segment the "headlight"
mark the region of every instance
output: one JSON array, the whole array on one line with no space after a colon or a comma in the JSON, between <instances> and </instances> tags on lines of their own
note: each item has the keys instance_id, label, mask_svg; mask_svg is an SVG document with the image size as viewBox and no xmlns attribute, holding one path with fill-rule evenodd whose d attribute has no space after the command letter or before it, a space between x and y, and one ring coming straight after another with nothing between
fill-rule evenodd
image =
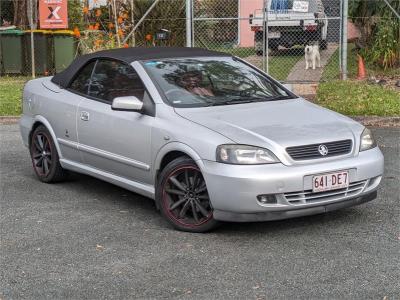
<instances>
[{"instance_id":1,"label":"headlight","mask_svg":"<svg viewBox=\"0 0 400 300\"><path fill-rule=\"evenodd\" d=\"M377 146L376 142L373 136L371 131L367 128L366 127L361 135L360 150L360 151L364 151L370 149L371 149Z\"/></svg>"},{"instance_id":2,"label":"headlight","mask_svg":"<svg viewBox=\"0 0 400 300\"><path fill-rule=\"evenodd\" d=\"M279 161L274 154L270 151L266 149L261 148L252 146L231 144L233 145L221 145L217 147L217 161L220 162L230 164L250 165L259 164L263 164L278 163Z\"/></svg>"}]
</instances>

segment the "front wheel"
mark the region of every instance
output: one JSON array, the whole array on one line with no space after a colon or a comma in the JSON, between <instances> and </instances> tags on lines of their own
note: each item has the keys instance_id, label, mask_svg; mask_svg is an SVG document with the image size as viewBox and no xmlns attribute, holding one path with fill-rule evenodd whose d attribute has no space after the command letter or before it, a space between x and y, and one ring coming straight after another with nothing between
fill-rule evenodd
<instances>
[{"instance_id":1,"label":"front wheel","mask_svg":"<svg viewBox=\"0 0 400 300\"><path fill-rule=\"evenodd\" d=\"M161 172L157 187L157 199L162 214L176 229L191 232L206 232L211 230L218 225L218 221L214 220L213 215L213 210L208 193L205 181L200 170L192 159L185 157L180 157L169 163Z\"/></svg>"}]
</instances>

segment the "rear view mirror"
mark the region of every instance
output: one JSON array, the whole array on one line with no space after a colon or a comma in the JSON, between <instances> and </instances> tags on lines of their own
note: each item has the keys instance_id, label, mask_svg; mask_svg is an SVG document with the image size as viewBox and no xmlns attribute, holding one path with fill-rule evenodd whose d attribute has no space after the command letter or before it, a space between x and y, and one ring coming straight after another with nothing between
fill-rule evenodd
<instances>
[{"instance_id":1,"label":"rear view mirror","mask_svg":"<svg viewBox=\"0 0 400 300\"><path fill-rule=\"evenodd\" d=\"M139 112L142 110L143 106L143 102L138 99L137 97L133 96L125 96L123 97L118 97L114 98L112 104L111 108L114 110L125 111L134 111Z\"/></svg>"}]
</instances>

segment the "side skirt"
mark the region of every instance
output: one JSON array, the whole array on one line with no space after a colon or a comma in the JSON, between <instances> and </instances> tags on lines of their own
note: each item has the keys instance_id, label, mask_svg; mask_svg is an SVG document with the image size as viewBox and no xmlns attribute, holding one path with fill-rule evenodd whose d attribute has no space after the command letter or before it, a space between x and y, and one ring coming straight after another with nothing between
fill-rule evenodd
<instances>
[{"instance_id":1,"label":"side skirt","mask_svg":"<svg viewBox=\"0 0 400 300\"><path fill-rule=\"evenodd\" d=\"M142 195L150 198L154 200L155 198L155 190L154 186L141 183L135 181L129 180L123 177L94 168L87 165L82 164L78 163L65 159L60 159L60 163L63 168L79 173L85 174L102 180L113 184L119 186L128 190Z\"/></svg>"}]
</instances>

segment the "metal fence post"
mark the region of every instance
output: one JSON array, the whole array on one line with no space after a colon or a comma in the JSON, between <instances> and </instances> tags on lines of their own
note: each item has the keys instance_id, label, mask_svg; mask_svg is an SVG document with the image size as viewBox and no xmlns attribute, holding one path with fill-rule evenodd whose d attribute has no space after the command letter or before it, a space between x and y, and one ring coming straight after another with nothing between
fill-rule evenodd
<instances>
[{"instance_id":1,"label":"metal fence post","mask_svg":"<svg viewBox=\"0 0 400 300\"><path fill-rule=\"evenodd\" d=\"M266 38L265 39L266 47L265 51L266 55L266 68L265 70L268 75L269 73L269 4L268 0L265 0L265 11L266 19L265 28L266 26L265 34Z\"/></svg>"},{"instance_id":2,"label":"metal fence post","mask_svg":"<svg viewBox=\"0 0 400 300\"><path fill-rule=\"evenodd\" d=\"M266 14L265 12L266 8L266 4L267 0L264 0L263 3L263 9L262 7L263 15L263 24L262 28L263 32L262 46L262 68L265 73L266 71L266 51L268 52L268 49L266 50L266 43L267 31L265 30L268 30L266 22Z\"/></svg>"},{"instance_id":3,"label":"metal fence post","mask_svg":"<svg viewBox=\"0 0 400 300\"><path fill-rule=\"evenodd\" d=\"M193 31L192 24L192 1L190 0L186 0L186 47L192 47L192 29Z\"/></svg>"},{"instance_id":4,"label":"metal fence post","mask_svg":"<svg viewBox=\"0 0 400 300\"><path fill-rule=\"evenodd\" d=\"M191 14L191 43L192 47L195 47L195 18L194 1L196 0L190 0Z\"/></svg>"},{"instance_id":5,"label":"metal fence post","mask_svg":"<svg viewBox=\"0 0 400 300\"><path fill-rule=\"evenodd\" d=\"M113 0L113 9L114 23L117 39L117 40L118 47L121 47L121 42L119 32L119 27L117 17L117 13L116 2L117 1Z\"/></svg>"},{"instance_id":6,"label":"metal fence post","mask_svg":"<svg viewBox=\"0 0 400 300\"><path fill-rule=\"evenodd\" d=\"M384 0L384 1L389 8L394 14L398 19L400 19L400 15L399 12L396 11L390 4L387 0Z\"/></svg>"},{"instance_id":7,"label":"metal fence post","mask_svg":"<svg viewBox=\"0 0 400 300\"><path fill-rule=\"evenodd\" d=\"M348 73L347 66L347 54L348 28L347 24L348 14L348 0L343 0L342 24L342 31L343 29L342 36L342 57L341 55L342 61L342 78L343 80L347 80L347 71Z\"/></svg>"},{"instance_id":8,"label":"metal fence post","mask_svg":"<svg viewBox=\"0 0 400 300\"><path fill-rule=\"evenodd\" d=\"M340 7L339 20L340 18L339 27L339 46L338 44L339 50L339 59L338 64L339 74L339 78L342 79L342 73L343 75L342 66L342 58L343 36L343 21L342 23L343 15L343 2L344 1L340 0Z\"/></svg>"},{"instance_id":9,"label":"metal fence post","mask_svg":"<svg viewBox=\"0 0 400 300\"><path fill-rule=\"evenodd\" d=\"M154 2L152 4L138 21L133 27L129 33L130 34L127 34L125 38L122 42L124 44L128 41L130 37L134 34L137 29L142 23L146 18L147 16L153 9L158 3L161 0L154 0ZM116 16L116 13L115 14Z\"/></svg>"},{"instance_id":10,"label":"metal fence post","mask_svg":"<svg viewBox=\"0 0 400 300\"><path fill-rule=\"evenodd\" d=\"M31 68L32 74L31 72L32 78L35 78L35 54L34 39L34 35L33 31L35 26L34 27L33 14L33 0L30 0L27 9L28 10L27 12L29 20L30 26L30 33L31 53Z\"/></svg>"},{"instance_id":11,"label":"metal fence post","mask_svg":"<svg viewBox=\"0 0 400 300\"><path fill-rule=\"evenodd\" d=\"M133 14L134 10L134 0L132 0L130 1L131 11L131 22L132 27L135 26L134 13ZM135 35L133 32L132 36L132 40L131 42L133 47L137 46L136 45L136 42Z\"/></svg>"}]
</instances>

